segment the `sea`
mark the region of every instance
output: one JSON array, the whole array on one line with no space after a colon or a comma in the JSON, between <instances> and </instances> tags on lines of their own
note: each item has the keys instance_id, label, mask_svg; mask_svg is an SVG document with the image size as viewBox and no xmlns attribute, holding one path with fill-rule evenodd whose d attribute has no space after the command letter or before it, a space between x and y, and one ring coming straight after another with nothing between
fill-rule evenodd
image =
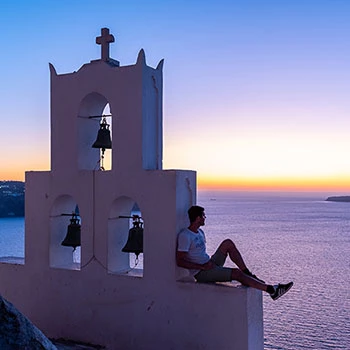
<instances>
[{"instance_id":1,"label":"sea","mask_svg":"<svg viewBox=\"0 0 350 350\"><path fill-rule=\"evenodd\" d=\"M226 238L232 239L240 251L249 269L260 278L271 284L294 282L293 288L277 301L273 301L267 294L263 293L264 319L264 349L287 350L316 349L350 349L350 203L325 201L329 193L234 192L216 191L198 191L197 203L205 208L206 223L203 228L206 234L208 253L213 253L222 240ZM0 256L24 256L24 218L19 218L0 219ZM234 264L227 262L228 267Z\"/></svg>"}]
</instances>

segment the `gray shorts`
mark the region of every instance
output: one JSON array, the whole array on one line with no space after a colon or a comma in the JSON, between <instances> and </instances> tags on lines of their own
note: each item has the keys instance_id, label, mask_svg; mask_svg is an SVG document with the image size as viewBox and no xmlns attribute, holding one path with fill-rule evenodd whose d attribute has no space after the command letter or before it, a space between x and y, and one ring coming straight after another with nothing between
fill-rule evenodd
<instances>
[{"instance_id":1,"label":"gray shorts","mask_svg":"<svg viewBox=\"0 0 350 350\"><path fill-rule=\"evenodd\" d=\"M226 256L218 250L211 256L211 262L212 260L215 264L217 266L209 270L202 270L194 276L197 282L203 283L224 282L232 281L232 268L224 267L223 266L226 260Z\"/></svg>"}]
</instances>

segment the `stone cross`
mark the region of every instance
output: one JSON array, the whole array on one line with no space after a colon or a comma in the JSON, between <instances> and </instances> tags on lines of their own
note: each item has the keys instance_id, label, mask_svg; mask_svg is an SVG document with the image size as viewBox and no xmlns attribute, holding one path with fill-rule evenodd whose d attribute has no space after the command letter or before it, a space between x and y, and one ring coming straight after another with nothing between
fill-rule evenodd
<instances>
[{"instance_id":1,"label":"stone cross","mask_svg":"<svg viewBox=\"0 0 350 350\"><path fill-rule=\"evenodd\" d=\"M96 38L96 43L100 45L101 45L101 59L104 61L109 61L110 57L109 56L109 44L113 42L114 42L114 37L113 35L109 33L109 29L107 28L102 28L101 31L101 36L97 37Z\"/></svg>"}]
</instances>

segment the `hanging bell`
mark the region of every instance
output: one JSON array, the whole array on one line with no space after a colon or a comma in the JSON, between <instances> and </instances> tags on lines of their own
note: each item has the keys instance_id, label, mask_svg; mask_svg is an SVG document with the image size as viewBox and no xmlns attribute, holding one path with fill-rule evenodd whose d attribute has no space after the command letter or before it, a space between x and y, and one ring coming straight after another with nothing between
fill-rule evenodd
<instances>
[{"instance_id":1,"label":"hanging bell","mask_svg":"<svg viewBox=\"0 0 350 350\"><path fill-rule=\"evenodd\" d=\"M112 144L110 132L109 128L109 124L107 124L106 118L103 118L101 123L100 124L100 128L98 132L97 138L93 145L92 144L92 148L98 148L103 150L112 148Z\"/></svg>"},{"instance_id":2,"label":"hanging bell","mask_svg":"<svg viewBox=\"0 0 350 350\"><path fill-rule=\"evenodd\" d=\"M135 253L137 258L139 254L143 252L143 223L138 219L134 220L133 225L133 226L129 231L128 239L125 245L122 250L122 252L131 253Z\"/></svg>"},{"instance_id":3,"label":"hanging bell","mask_svg":"<svg viewBox=\"0 0 350 350\"><path fill-rule=\"evenodd\" d=\"M70 221L65 239L62 241L61 245L64 246L73 247L73 252L76 248L76 247L81 245L80 235L81 233L81 228L80 221L78 218L76 213L73 213L71 218Z\"/></svg>"}]
</instances>

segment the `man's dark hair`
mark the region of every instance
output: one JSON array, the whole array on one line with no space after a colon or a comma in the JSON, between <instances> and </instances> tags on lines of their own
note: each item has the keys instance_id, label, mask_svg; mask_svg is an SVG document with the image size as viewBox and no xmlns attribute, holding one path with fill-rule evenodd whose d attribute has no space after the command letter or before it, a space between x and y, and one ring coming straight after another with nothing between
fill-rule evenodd
<instances>
[{"instance_id":1,"label":"man's dark hair","mask_svg":"<svg viewBox=\"0 0 350 350\"><path fill-rule=\"evenodd\" d=\"M189 208L188 213L189 218L190 222L191 223L195 221L198 216L202 216L204 211L204 208L199 206L193 206Z\"/></svg>"}]
</instances>

